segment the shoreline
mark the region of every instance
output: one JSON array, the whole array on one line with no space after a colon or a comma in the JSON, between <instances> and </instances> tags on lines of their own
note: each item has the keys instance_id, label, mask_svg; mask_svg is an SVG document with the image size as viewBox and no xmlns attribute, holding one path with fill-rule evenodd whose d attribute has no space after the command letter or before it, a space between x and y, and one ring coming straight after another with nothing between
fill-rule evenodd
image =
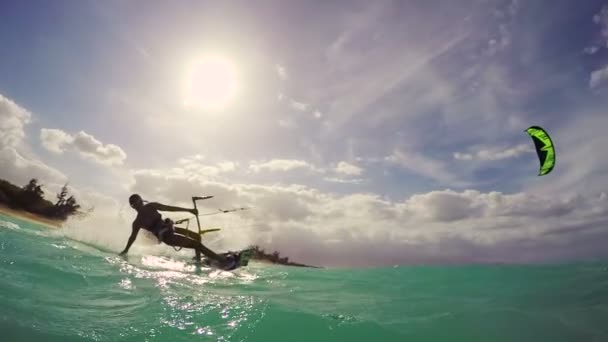
<instances>
[{"instance_id":1,"label":"shoreline","mask_svg":"<svg viewBox=\"0 0 608 342\"><path fill-rule=\"evenodd\" d=\"M0 204L0 214L2 214L19 219L50 228L55 228L57 229L62 227L63 221L46 218L36 214L31 213L26 211L14 209L10 208L3 204Z\"/></svg>"}]
</instances>

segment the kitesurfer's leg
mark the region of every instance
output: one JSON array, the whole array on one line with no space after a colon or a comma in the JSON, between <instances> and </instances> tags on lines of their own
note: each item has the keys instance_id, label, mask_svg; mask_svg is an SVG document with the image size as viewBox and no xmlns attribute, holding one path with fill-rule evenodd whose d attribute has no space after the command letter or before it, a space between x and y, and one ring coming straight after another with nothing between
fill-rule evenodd
<instances>
[{"instance_id":1,"label":"kitesurfer's leg","mask_svg":"<svg viewBox=\"0 0 608 342\"><path fill-rule=\"evenodd\" d=\"M175 232L195 240L201 242L201 235L193 231L186 229L178 227L174 227ZM200 261L201 257L201 253L198 249L197 251L196 249L195 254L196 252L195 259Z\"/></svg>"},{"instance_id":2,"label":"kitesurfer's leg","mask_svg":"<svg viewBox=\"0 0 608 342\"><path fill-rule=\"evenodd\" d=\"M178 227L174 227L174 231L179 234L183 235L195 240L200 241L200 235L197 233L193 231L190 231L190 230Z\"/></svg>"},{"instance_id":3,"label":"kitesurfer's leg","mask_svg":"<svg viewBox=\"0 0 608 342\"><path fill-rule=\"evenodd\" d=\"M179 247L190 248L195 250L210 258L217 260L221 262L225 262L225 257L219 255L209 249L203 245L199 241L177 234L165 234L162 241L167 244L172 246Z\"/></svg>"}]
</instances>

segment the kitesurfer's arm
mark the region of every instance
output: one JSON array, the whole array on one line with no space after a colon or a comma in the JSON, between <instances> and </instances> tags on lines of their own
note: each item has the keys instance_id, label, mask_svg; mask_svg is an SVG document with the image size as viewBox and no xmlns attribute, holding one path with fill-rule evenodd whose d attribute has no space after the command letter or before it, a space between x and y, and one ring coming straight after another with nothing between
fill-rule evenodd
<instances>
[{"instance_id":1,"label":"kitesurfer's arm","mask_svg":"<svg viewBox=\"0 0 608 342\"><path fill-rule=\"evenodd\" d=\"M132 232L128 240L128 242L125 248L120 254L121 255L126 255L126 254L136 239L140 226L137 221L136 219L133 223L132 228Z\"/></svg>"},{"instance_id":2,"label":"kitesurfer's arm","mask_svg":"<svg viewBox=\"0 0 608 342\"><path fill-rule=\"evenodd\" d=\"M165 205L160 203L153 202L148 204L150 206L159 211L178 212L189 212L195 215L199 214L198 213L197 209L190 209L172 206Z\"/></svg>"}]
</instances>

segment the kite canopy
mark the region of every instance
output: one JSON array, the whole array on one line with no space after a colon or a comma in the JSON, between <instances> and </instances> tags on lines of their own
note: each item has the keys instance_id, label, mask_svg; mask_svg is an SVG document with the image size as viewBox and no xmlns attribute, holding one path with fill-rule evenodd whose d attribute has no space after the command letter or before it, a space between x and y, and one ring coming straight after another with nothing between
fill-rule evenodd
<instances>
[{"instance_id":1,"label":"kite canopy","mask_svg":"<svg viewBox=\"0 0 608 342\"><path fill-rule=\"evenodd\" d=\"M555 164L555 152L553 144L551 139L546 131L542 128L538 126L530 126L526 131L530 136L534 142L536 150L540 163L539 176L545 175L549 173L553 168Z\"/></svg>"}]
</instances>

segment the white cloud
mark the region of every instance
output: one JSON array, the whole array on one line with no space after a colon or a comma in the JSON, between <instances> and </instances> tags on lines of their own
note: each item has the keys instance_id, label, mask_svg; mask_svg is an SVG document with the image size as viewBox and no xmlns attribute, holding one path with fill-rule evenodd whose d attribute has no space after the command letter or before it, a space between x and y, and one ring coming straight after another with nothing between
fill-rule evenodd
<instances>
[{"instance_id":1,"label":"white cloud","mask_svg":"<svg viewBox=\"0 0 608 342\"><path fill-rule=\"evenodd\" d=\"M216 177L222 174L232 172L236 170L238 163L230 161L224 161L215 163L207 162L204 156L198 154L192 156L180 158L176 167L172 168L174 173L186 175L198 175L210 177Z\"/></svg>"},{"instance_id":2,"label":"white cloud","mask_svg":"<svg viewBox=\"0 0 608 342\"><path fill-rule=\"evenodd\" d=\"M499 25L498 37L494 39L490 39L488 43L487 53L490 57L501 51L507 48L511 45L511 41L512 39L510 31L506 24Z\"/></svg>"},{"instance_id":3,"label":"white cloud","mask_svg":"<svg viewBox=\"0 0 608 342\"><path fill-rule=\"evenodd\" d=\"M601 26L601 34L603 38L608 39L608 5L604 5L600 11L600 12L593 16L593 22Z\"/></svg>"},{"instance_id":4,"label":"white cloud","mask_svg":"<svg viewBox=\"0 0 608 342\"><path fill-rule=\"evenodd\" d=\"M600 87L603 86L606 81L608 81L608 66L604 67L596 70L591 73L590 78L589 86L591 89L595 89Z\"/></svg>"},{"instance_id":5,"label":"white cloud","mask_svg":"<svg viewBox=\"0 0 608 342\"><path fill-rule=\"evenodd\" d=\"M73 143L74 139L72 136L59 129L50 129L42 128L40 134L40 139L43 147L50 151L54 153L60 154L64 152L66 148L69 144Z\"/></svg>"},{"instance_id":6,"label":"white cloud","mask_svg":"<svg viewBox=\"0 0 608 342\"><path fill-rule=\"evenodd\" d=\"M446 166L442 161L424 156L416 153L403 150L395 150L392 155L385 158L386 161L397 164L407 170L422 176L433 179L443 184L448 184L459 185L463 184L457 180L455 176L448 171Z\"/></svg>"},{"instance_id":7,"label":"white cloud","mask_svg":"<svg viewBox=\"0 0 608 342\"><path fill-rule=\"evenodd\" d=\"M323 115L323 113L318 110L315 110L313 114L313 115L316 119L320 119Z\"/></svg>"},{"instance_id":8,"label":"white cloud","mask_svg":"<svg viewBox=\"0 0 608 342\"><path fill-rule=\"evenodd\" d=\"M604 5L598 13L593 16L592 21L596 24L600 26L599 37L595 39L594 45L589 46L584 49L584 53L592 55L599 51L602 48L608 48L608 5Z\"/></svg>"},{"instance_id":9,"label":"white cloud","mask_svg":"<svg viewBox=\"0 0 608 342\"><path fill-rule=\"evenodd\" d=\"M347 184L360 184L365 180L358 178L351 178L347 179L334 177L327 177L323 179L328 182L338 183Z\"/></svg>"},{"instance_id":10,"label":"white cloud","mask_svg":"<svg viewBox=\"0 0 608 342\"><path fill-rule=\"evenodd\" d=\"M16 184L24 184L32 178L38 178L42 183L51 182L63 182L67 178L61 172L45 164L33 156L25 154L23 151L25 146L25 133L24 128L30 121L31 117L31 113L14 102L0 94L0 177Z\"/></svg>"},{"instance_id":11,"label":"white cloud","mask_svg":"<svg viewBox=\"0 0 608 342\"><path fill-rule=\"evenodd\" d=\"M260 172L264 170L271 171L288 171L296 169L300 169L317 170L314 166L305 161L300 160L288 159L271 159L273 160L262 162L251 162L249 168L255 172Z\"/></svg>"},{"instance_id":12,"label":"white cloud","mask_svg":"<svg viewBox=\"0 0 608 342\"><path fill-rule=\"evenodd\" d=\"M66 181L66 176L61 172L47 165L41 161L34 158L27 158L15 149L10 147L6 147L4 148L0 148L0 178L2 178L19 185L23 185L32 178L37 178L43 183L52 182L61 183Z\"/></svg>"},{"instance_id":13,"label":"white cloud","mask_svg":"<svg viewBox=\"0 0 608 342\"><path fill-rule=\"evenodd\" d=\"M69 147L73 148L80 153L81 156L101 164L110 165L119 165L123 164L127 154L118 146L113 144L103 144L93 136L83 131L81 131L73 136L59 129L48 129L42 128L40 135L42 146L48 150L55 153L62 153Z\"/></svg>"},{"instance_id":14,"label":"white cloud","mask_svg":"<svg viewBox=\"0 0 608 342\"><path fill-rule=\"evenodd\" d=\"M181 165L186 165L194 163L199 163L206 159L205 158L203 155L197 154L195 155L189 156L178 159L178 164Z\"/></svg>"},{"instance_id":15,"label":"white cloud","mask_svg":"<svg viewBox=\"0 0 608 342\"><path fill-rule=\"evenodd\" d=\"M357 176L362 174L363 170L363 169L355 165L348 163L344 161L340 161L342 162L339 162L335 169L335 172L346 175L353 176Z\"/></svg>"},{"instance_id":16,"label":"white cloud","mask_svg":"<svg viewBox=\"0 0 608 342\"><path fill-rule=\"evenodd\" d=\"M119 146L111 144L103 144L92 136L82 131L81 131L74 136L73 146L84 155L89 157L95 161L102 164L119 165L123 163L126 158L126 154Z\"/></svg>"},{"instance_id":17,"label":"white cloud","mask_svg":"<svg viewBox=\"0 0 608 342\"><path fill-rule=\"evenodd\" d=\"M240 248L253 242L268 250L277 250L294 260L314 264L356 266L440 262L522 262L564 259L604 254L608 234L599 229L601 222L608 222L608 196L600 194L596 196L536 196L525 193L505 194L497 192L486 193L470 190L460 192L445 190L414 195L400 202L389 201L374 194L335 195L299 185L285 186L267 186L248 184L227 184L177 175L169 175L161 170L141 170L135 173L133 190L142 192L147 199L186 204L192 194L209 194L217 196L205 204L207 209L246 206L254 208L240 215L230 216L213 215L213 224L223 225L232 237L211 243L214 249Z\"/></svg>"},{"instance_id":18,"label":"white cloud","mask_svg":"<svg viewBox=\"0 0 608 342\"><path fill-rule=\"evenodd\" d=\"M458 160L476 160L489 161L500 160L504 159L515 158L523 154L528 153L534 152L533 147L529 144L521 144L507 149L493 148L486 148L480 149L473 153L467 153L455 152L453 156Z\"/></svg>"},{"instance_id":19,"label":"white cloud","mask_svg":"<svg viewBox=\"0 0 608 342\"><path fill-rule=\"evenodd\" d=\"M551 197L544 198L525 193L521 193L509 195L498 192L482 193L475 190L468 190L461 192L457 192L450 190L445 190L413 195L404 204L406 210L416 216L432 222L449 222L470 219L478 219L491 217L495 218L502 217L543 217L547 216L556 217L566 215L579 208L580 198L576 197L555 198Z\"/></svg>"},{"instance_id":20,"label":"white cloud","mask_svg":"<svg viewBox=\"0 0 608 342\"><path fill-rule=\"evenodd\" d=\"M287 71L285 67L281 65L278 64L275 66L278 77L282 80L286 80L287 78Z\"/></svg>"},{"instance_id":21,"label":"white cloud","mask_svg":"<svg viewBox=\"0 0 608 342\"><path fill-rule=\"evenodd\" d=\"M31 116L29 112L1 94L0 95L0 148L7 147L15 147L19 145L25 136L24 127L29 123Z\"/></svg>"},{"instance_id":22,"label":"white cloud","mask_svg":"<svg viewBox=\"0 0 608 342\"><path fill-rule=\"evenodd\" d=\"M599 51L600 48L596 46L591 46L584 48L583 52L586 54L592 55Z\"/></svg>"},{"instance_id":23,"label":"white cloud","mask_svg":"<svg viewBox=\"0 0 608 342\"><path fill-rule=\"evenodd\" d=\"M297 101L292 99L290 103L291 107L296 110L298 111L302 111L302 112L307 110L309 106L308 104L300 102Z\"/></svg>"},{"instance_id":24,"label":"white cloud","mask_svg":"<svg viewBox=\"0 0 608 342\"><path fill-rule=\"evenodd\" d=\"M230 161L226 161L218 163L218 167L221 171L226 172L231 172L236 170L237 164L237 163Z\"/></svg>"},{"instance_id":25,"label":"white cloud","mask_svg":"<svg viewBox=\"0 0 608 342\"><path fill-rule=\"evenodd\" d=\"M287 128L295 128L296 126L295 120L289 118L287 119L281 119L277 121L277 123L280 127Z\"/></svg>"}]
</instances>

